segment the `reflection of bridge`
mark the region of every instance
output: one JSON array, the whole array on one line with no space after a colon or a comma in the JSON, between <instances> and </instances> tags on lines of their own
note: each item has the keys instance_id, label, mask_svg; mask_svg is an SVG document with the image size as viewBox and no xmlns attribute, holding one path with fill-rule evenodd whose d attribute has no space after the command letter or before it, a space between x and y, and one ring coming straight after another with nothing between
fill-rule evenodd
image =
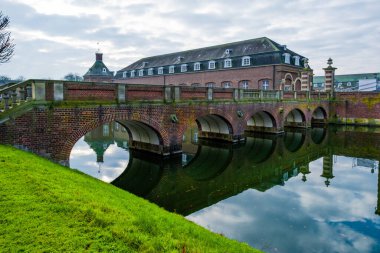
<instances>
[{"instance_id":1,"label":"reflection of bridge","mask_svg":"<svg viewBox=\"0 0 380 253\"><path fill-rule=\"evenodd\" d=\"M326 178L327 187L333 177L333 155L340 155L380 159L380 134L369 133L369 137L363 139L364 133L345 132L329 133L324 129L317 128L306 131L286 133L282 136L249 137L245 144L236 146L219 144L215 146L204 142L199 146L197 154L189 164L183 168L180 161L154 161L150 162L135 156L133 157L124 173L112 183L117 186L140 195L168 209L185 215L196 211L226 198L237 194L249 188L253 188L263 192L276 185L282 185L291 177L303 173L303 181L307 180L307 174L310 173L308 166L311 161L323 157L322 176ZM377 213L380 205L378 204Z\"/></svg>"},{"instance_id":2,"label":"reflection of bridge","mask_svg":"<svg viewBox=\"0 0 380 253\"><path fill-rule=\"evenodd\" d=\"M45 80L29 80L1 90L4 111L0 113L0 142L21 146L63 162L68 161L70 150L79 138L91 130L105 123L116 121L125 126L130 136L129 148L148 151L162 155L176 154L182 152L182 137L188 126L194 123L198 125L200 138L237 142L244 140L246 131L282 133L285 127L310 127L312 123L326 123L329 115L329 93L318 93L306 91L289 92L197 87L177 87L117 84L55 81Z\"/></svg>"}]
</instances>

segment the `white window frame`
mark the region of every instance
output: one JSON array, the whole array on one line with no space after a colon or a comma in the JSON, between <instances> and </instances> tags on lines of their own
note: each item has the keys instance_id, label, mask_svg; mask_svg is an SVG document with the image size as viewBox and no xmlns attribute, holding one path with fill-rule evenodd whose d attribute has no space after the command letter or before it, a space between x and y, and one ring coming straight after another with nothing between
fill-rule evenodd
<instances>
[{"instance_id":1,"label":"white window frame","mask_svg":"<svg viewBox=\"0 0 380 253\"><path fill-rule=\"evenodd\" d=\"M296 66L300 66L300 57L298 56L293 56L295 63Z\"/></svg>"},{"instance_id":2,"label":"white window frame","mask_svg":"<svg viewBox=\"0 0 380 253\"><path fill-rule=\"evenodd\" d=\"M153 68L149 68L148 71L148 75L153 75L153 71L154 69Z\"/></svg>"},{"instance_id":3,"label":"white window frame","mask_svg":"<svg viewBox=\"0 0 380 253\"><path fill-rule=\"evenodd\" d=\"M187 64L182 64L181 67L181 72L187 72Z\"/></svg>"},{"instance_id":4,"label":"white window frame","mask_svg":"<svg viewBox=\"0 0 380 253\"><path fill-rule=\"evenodd\" d=\"M215 84L214 82L208 82L207 84L206 82L206 87L211 88L212 88L216 85Z\"/></svg>"},{"instance_id":5,"label":"white window frame","mask_svg":"<svg viewBox=\"0 0 380 253\"><path fill-rule=\"evenodd\" d=\"M162 75L164 70L164 68L163 67L159 67L158 70L158 74Z\"/></svg>"},{"instance_id":6,"label":"white window frame","mask_svg":"<svg viewBox=\"0 0 380 253\"><path fill-rule=\"evenodd\" d=\"M199 71L200 69L200 62L196 62L195 64L194 62L194 71Z\"/></svg>"},{"instance_id":7,"label":"white window frame","mask_svg":"<svg viewBox=\"0 0 380 253\"><path fill-rule=\"evenodd\" d=\"M215 69L216 65L216 62L214 61L209 61L208 64L208 69Z\"/></svg>"},{"instance_id":8,"label":"white window frame","mask_svg":"<svg viewBox=\"0 0 380 253\"><path fill-rule=\"evenodd\" d=\"M132 70L130 73L130 77L135 77L135 70Z\"/></svg>"},{"instance_id":9,"label":"white window frame","mask_svg":"<svg viewBox=\"0 0 380 253\"><path fill-rule=\"evenodd\" d=\"M247 56L243 56L245 57L242 57L242 64L241 62L242 66L250 66L251 62L251 57Z\"/></svg>"},{"instance_id":10,"label":"white window frame","mask_svg":"<svg viewBox=\"0 0 380 253\"><path fill-rule=\"evenodd\" d=\"M144 69L140 69L138 73L139 76L143 76L144 74Z\"/></svg>"},{"instance_id":11,"label":"white window frame","mask_svg":"<svg viewBox=\"0 0 380 253\"><path fill-rule=\"evenodd\" d=\"M229 57L228 59L225 59L224 62L224 68L231 68L232 66L232 61Z\"/></svg>"},{"instance_id":12,"label":"white window frame","mask_svg":"<svg viewBox=\"0 0 380 253\"><path fill-rule=\"evenodd\" d=\"M249 85L249 82L246 80L244 80L240 82L240 86L242 86L240 88L244 89L248 89Z\"/></svg>"},{"instance_id":13,"label":"white window frame","mask_svg":"<svg viewBox=\"0 0 380 253\"><path fill-rule=\"evenodd\" d=\"M106 73L107 71L107 69L105 68L103 68L103 73Z\"/></svg>"},{"instance_id":14,"label":"white window frame","mask_svg":"<svg viewBox=\"0 0 380 253\"><path fill-rule=\"evenodd\" d=\"M169 66L169 73L174 73L175 71L175 66L173 65L171 66Z\"/></svg>"},{"instance_id":15,"label":"white window frame","mask_svg":"<svg viewBox=\"0 0 380 253\"><path fill-rule=\"evenodd\" d=\"M290 59L291 55L289 53L285 53L282 55L286 58L284 58L284 61L286 64L290 64Z\"/></svg>"},{"instance_id":16,"label":"white window frame","mask_svg":"<svg viewBox=\"0 0 380 253\"><path fill-rule=\"evenodd\" d=\"M127 71L123 71L125 72L122 72L122 76L123 78L127 78Z\"/></svg>"},{"instance_id":17,"label":"white window frame","mask_svg":"<svg viewBox=\"0 0 380 253\"><path fill-rule=\"evenodd\" d=\"M262 86L261 84L262 90L269 90L269 80L268 79L264 79L263 81L262 79Z\"/></svg>"},{"instance_id":18,"label":"white window frame","mask_svg":"<svg viewBox=\"0 0 380 253\"><path fill-rule=\"evenodd\" d=\"M226 81L221 84L223 84L223 88L231 88L232 86L231 82L230 81Z\"/></svg>"}]
</instances>

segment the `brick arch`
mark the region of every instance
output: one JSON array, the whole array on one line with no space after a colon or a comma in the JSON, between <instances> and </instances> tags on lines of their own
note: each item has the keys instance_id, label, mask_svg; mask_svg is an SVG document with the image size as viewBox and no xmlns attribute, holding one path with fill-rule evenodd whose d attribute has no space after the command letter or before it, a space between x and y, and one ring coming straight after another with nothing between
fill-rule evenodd
<instances>
[{"instance_id":1,"label":"brick arch","mask_svg":"<svg viewBox=\"0 0 380 253\"><path fill-rule=\"evenodd\" d=\"M293 90L296 91L300 91L301 89L301 79L298 77L294 80L293 85Z\"/></svg>"},{"instance_id":2,"label":"brick arch","mask_svg":"<svg viewBox=\"0 0 380 253\"><path fill-rule=\"evenodd\" d=\"M299 108L295 107L296 108L289 108L285 114L284 115L284 126L291 127L306 127L307 123L306 113Z\"/></svg>"},{"instance_id":3,"label":"brick arch","mask_svg":"<svg viewBox=\"0 0 380 253\"><path fill-rule=\"evenodd\" d=\"M165 144L169 142L167 139L165 143L165 138L168 139L167 136L163 136L162 131L159 127L158 130L155 126L158 122L150 121L150 122L146 120L147 116L142 116L140 115L138 120L132 119L125 114L121 115L113 114L106 114L103 118L95 117L90 121L80 127L73 132L67 134L62 138L65 138L65 142L61 149L61 154L56 154L61 160L68 161L70 156L71 151L76 142L81 138L87 133L100 126L106 123L115 122L113 121L119 122L124 126L126 125L121 122L124 121L133 121L140 122L151 128L155 132L157 133L160 142L159 146L165 146Z\"/></svg>"}]
</instances>

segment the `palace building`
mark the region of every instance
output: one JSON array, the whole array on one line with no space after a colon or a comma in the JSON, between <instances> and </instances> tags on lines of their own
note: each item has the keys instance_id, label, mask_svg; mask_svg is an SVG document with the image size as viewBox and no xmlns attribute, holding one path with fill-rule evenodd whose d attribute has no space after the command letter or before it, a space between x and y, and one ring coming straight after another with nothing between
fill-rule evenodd
<instances>
[{"instance_id":1,"label":"palace building","mask_svg":"<svg viewBox=\"0 0 380 253\"><path fill-rule=\"evenodd\" d=\"M95 62L92 66L83 77L84 81L101 82L111 82L111 79L112 81L114 75L112 71L110 71L104 63L103 60L103 54L99 52L96 52L95 57Z\"/></svg>"},{"instance_id":2,"label":"palace building","mask_svg":"<svg viewBox=\"0 0 380 253\"><path fill-rule=\"evenodd\" d=\"M180 85L191 86L233 88L270 90L274 89L289 90L310 90L312 79L312 69L309 67L307 58L288 49L285 45L281 45L268 38L265 37L220 45L149 57L141 59L122 69L116 72L113 81L118 83L137 84Z\"/></svg>"}]
</instances>

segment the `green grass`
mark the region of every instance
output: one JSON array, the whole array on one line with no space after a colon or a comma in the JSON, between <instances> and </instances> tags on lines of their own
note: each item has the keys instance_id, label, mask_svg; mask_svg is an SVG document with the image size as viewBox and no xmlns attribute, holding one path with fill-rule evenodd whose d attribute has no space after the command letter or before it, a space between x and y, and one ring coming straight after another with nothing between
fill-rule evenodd
<instances>
[{"instance_id":1,"label":"green grass","mask_svg":"<svg viewBox=\"0 0 380 253\"><path fill-rule=\"evenodd\" d=\"M166 211L147 201L115 187L71 169L58 165L32 154L9 147L0 145L0 252L81 252L85 251L122 252L258 252L247 245L210 232L178 215Z\"/></svg>"}]
</instances>

